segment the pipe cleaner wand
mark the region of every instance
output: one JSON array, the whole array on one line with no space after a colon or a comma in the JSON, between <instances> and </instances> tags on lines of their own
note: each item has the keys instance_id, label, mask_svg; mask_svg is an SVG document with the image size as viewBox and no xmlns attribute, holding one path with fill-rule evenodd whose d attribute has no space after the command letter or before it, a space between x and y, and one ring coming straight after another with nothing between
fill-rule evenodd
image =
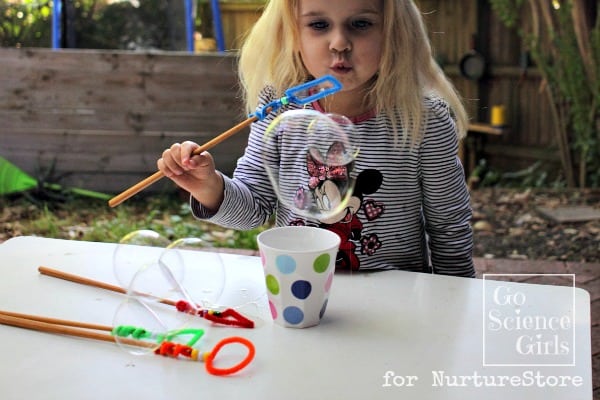
<instances>
[{"instance_id":1,"label":"pipe cleaner wand","mask_svg":"<svg viewBox=\"0 0 600 400\"><path fill-rule=\"evenodd\" d=\"M301 105L307 104L313 102L340 90L342 86L338 80L328 74L322 77L288 89L285 92L285 96L267 104L253 113L245 120L200 146L192 154L197 155L217 145L255 122L263 119L269 114L276 111L283 106L291 103ZM115 207L139 192L161 179L164 175L161 171L157 171L152 175L132 186L108 201L109 207ZM305 97L297 96L303 92L311 93ZM322 87L323 83L327 86Z\"/></svg>"},{"instance_id":2,"label":"pipe cleaner wand","mask_svg":"<svg viewBox=\"0 0 600 400\"><path fill-rule=\"evenodd\" d=\"M222 311L208 310L195 306L185 300L174 301L169 299L157 298L148 294L141 293L136 294L148 298L155 298L158 302L175 307L179 312L183 312L201 317L217 324L247 328L254 328L255 325L253 321L247 318L232 308L228 308ZM76 283L94 287L123 294L128 294L126 290L118 286L69 273L50 268L41 265L38 270L41 274L65 280Z\"/></svg>"},{"instance_id":3,"label":"pipe cleaner wand","mask_svg":"<svg viewBox=\"0 0 600 400\"><path fill-rule=\"evenodd\" d=\"M233 374L245 368L253 359L255 355L255 348L252 342L245 338L237 336L227 337L218 342L212 350L202 353L194 346L204 333L203 329L184 329L172 331L165 334L152 333L142 328L127 326L112 327L108 326L12 312L0 310L0 323L6 325L44 332L61 334L115 343L153 350L155 354L175 358L184 357L194 361L204 361L207 372L213 375L223 376ZM247 354L239 363L227 368L215 367L214 361L221 349L230 344L240 344L248 350ZM175 337L192 335L191 339L185 344L172 342ZM111 332L110 334L98 332L99 331Z\"/></svg>"}]
</instances>

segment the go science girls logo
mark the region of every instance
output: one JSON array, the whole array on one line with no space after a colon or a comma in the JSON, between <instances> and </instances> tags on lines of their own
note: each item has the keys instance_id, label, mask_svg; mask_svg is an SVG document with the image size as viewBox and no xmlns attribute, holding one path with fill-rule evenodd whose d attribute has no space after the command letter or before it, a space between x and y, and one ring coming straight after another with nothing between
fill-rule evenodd
<instances>
[{"instance_id":1,"label":"go science girls logo","mask_svg":"<svg viewBox=\"0 0 600 400\"><path fill-rule=\"evenodd\" d=\"M483 279L483 366L575 366L575 344L574 340L575 326L574 303L575 297L574 274L559 274L573 279L573 287L533 284L521 284L496 280L508 274L484 274ZM517 276L549 276L536 274L520 274Z\"/></svg>"}]
</instances>

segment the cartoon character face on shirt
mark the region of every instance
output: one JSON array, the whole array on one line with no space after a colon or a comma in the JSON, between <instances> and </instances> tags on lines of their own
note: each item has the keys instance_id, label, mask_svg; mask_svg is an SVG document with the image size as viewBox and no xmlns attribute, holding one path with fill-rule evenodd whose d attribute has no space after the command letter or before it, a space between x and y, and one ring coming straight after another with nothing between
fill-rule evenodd
<instances>
[{"instance_id":1,"label":"cartoon character face on shirt","mask_svg":"<svg viewBox=\"0 0 600 400\"><path fill-rule=\"evenodd\" d=\"M349 171L352 165L336 165L336 160L339 159L339 155L345 151L343 144L339 142L334 142L328 150L326 155L322 155L315 149L309 149L306 156L309 179L308 185L316 205L317 209L328 216L325 220L337 221L342 218L347 212L347 207L331 214L329 214L341 205L346 200L345 196L350 182Z\"/></svg>"},{"instance_id":2,"label":"cartoon character face on shirt","mask_svg":"<svg viewBox=\"0 0 600 400\"><path fill-rule=\"evenodd\" d=\"M363 223L357 214L361 207L365 212L365 216L369 222L377 218L383 213L384 205L372 199L364 201L364 195L374 193L381 185L383 176L378 170L368 169L360 172L356 178L354 189L351 195L344 204L339 211L320 220L320 226L337 234L340 238L339 250L336 256L336 268L342 269L359 270L361 262L357 254L357 242L361 243L360 253L372 255L383 245L378 239L377 234L372 232L367 236L363 237ZM328 200L337 196L341 199L338 185L334 182L325 180L313 191L313 195L317 198ZM327 204L322 199L318 204Z\"/></svg>"},{"instance_id":3,"label":"cartoon character face on shirt","mask_svg":"<svg viewBox=\"0 0 600 400\"><path fill-rule=\"evenodd\" d=\"M342 198L343 195L340 191L340 187L335 183L331 181L325 181L314 190L313 194L320 210L323 211L327 215L319 220L321 223L330 224L348 219L359 210L361 204L360 199L354 196L350 197L344 207L339 209L339 211L329 214L328 211L332 210L339 206L344 201Z\"/></svg>"}]
</instances>

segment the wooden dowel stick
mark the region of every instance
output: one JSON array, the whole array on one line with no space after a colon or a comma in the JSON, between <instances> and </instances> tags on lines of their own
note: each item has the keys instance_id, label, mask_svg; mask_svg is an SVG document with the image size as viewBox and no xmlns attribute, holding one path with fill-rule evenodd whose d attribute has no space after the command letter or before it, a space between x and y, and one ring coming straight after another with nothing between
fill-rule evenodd
<instances>
[{"instance_id":1,"label":"wooden dowel stick","mask_svg":"<svg viewBox=\"0 0 600 400\"><path fill-rule=\"evenodd\" d=\"M114 197L108 201L109 207L115 207L152 184L158 181L165 175L160 171L157 172L134 185ZM222 142L240 131L258 119L255 115L243 121L197 148L193 153L194 155L198 155Z\"/></svg>"},{"instance_id":2,"label":"wooden dowel stick","mask_svg":"<svg viewBox=\"0 0 600 400\"><path fill-rule=\"evenodd\" d=\"M87 329L90 329L104 331L113 331L111 326L88 323L66 320L48 317L32 315L0 310L0 315L2 315L19 318L59 325L69 326Z\"/></svg>"},{"instance_id":3,"label":"wooden dowel stick","mask_svg":"<svg viewBox=\"0 0 600 400\"><path fill-rule=\"evenodd\" d=\"M84 285L95 287L123 294L127 294L126 290L118 286L99 281L73 274L43 266L39 266L38 271L42 274ZM172 300L160 298L143 293L136 293L137 295L155 298L158 302L172 306L176 306L176 302Z\"/></svg>"},{"instance_id":4,"label":"wooden dowel stick","mask_svg":"<svg viewBox=\"0 0 600 400\"><path fill-rule=\"evenodd\" d=\"M127 292L126 290L118 286L110 284L80 276L57 270L43 266L38 267L38 271L42 274L50 276L61 279L67 280L72 282L95 287L119 293L126 294Z\"/></svg>"},{"instance_id":5,"label":"wooden dowel stick","mask_svg":"<svg viewBox=\"0 0 600 400\"><path fill-rule=\"evenodd\" d=\"M6 325L44 332L68 335L85 338L110 342L116 342L116 338L114 336L72 326L68 326L56 324L29 319L16 317L0 313L0 323ZM153 348L157 347L157 344L128 338L119 338L119 343L146 348ZM75 322L71 321L71 324L78 324Z\"/></svg>"}]
</instances>

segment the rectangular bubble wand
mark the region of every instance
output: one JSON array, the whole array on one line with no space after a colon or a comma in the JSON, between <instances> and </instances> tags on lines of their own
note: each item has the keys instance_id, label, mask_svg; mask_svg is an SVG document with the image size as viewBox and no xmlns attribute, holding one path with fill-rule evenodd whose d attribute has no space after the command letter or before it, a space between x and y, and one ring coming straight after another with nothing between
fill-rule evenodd
<instances>
[{"instance_id":1,"label":"rectangular bubble wand","mask_svg":"<svg viewBox=\"0 0 600 400\"><path fill-rule=\"evenodd\" d=\"M289 104L296 104L303 105L318 100L327 96L340 90L342 86L340 82L332 76L326 75L322 77L290 88L285 91L285 96L279 99L265 105L252 114L245 120L217 136L194 150L193 154L197 155L217 145L255 122L263 119L269 114L276 111L283 106ZM157 172L134 185L109 200L108 203L110 207L115 207L139 192L161 179L165 175L160 171ZM298 97L304 93L308 93L308 96Z\"/></svg>"}]
</instances>

